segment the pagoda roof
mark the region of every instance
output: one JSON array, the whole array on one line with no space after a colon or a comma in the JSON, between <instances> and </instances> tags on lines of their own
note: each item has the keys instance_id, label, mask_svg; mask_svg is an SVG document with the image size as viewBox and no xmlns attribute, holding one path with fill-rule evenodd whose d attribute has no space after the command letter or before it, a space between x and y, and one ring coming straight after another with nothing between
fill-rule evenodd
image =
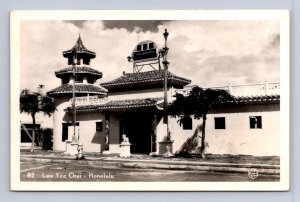
<instances>
[{"instance_id":1,"label":"pagoda roof","mask_svg":"<svg viewBox=\"0 0 300 202\"><path fill-rule=\"evenodd\" d=\"M105 95L107 94L107 90L101 87L96 86L91 84L80 84L76 85L75 83L75 93L78 94L82 93L84 94L86 93L100 95ZM73 85L69 84L64 84L47 92L48 95L65 94L69 94L73 93Z\"/></svg>"},{"instance_id":2,"label":"pagoda roof","mask_svg":"<svg viewBox=\"0 0 300 202\"><path fill-rule=\"evenodd\" d=\"M153 98L141 98L135 99L117 100L113 100L103 104L93 105L88 105L76 106L76 110L77 112L84 111L98 111L110 109L113 110L141 108L144 108L156 106L157 102L158 101L163 99L163 97L157 97ZM72 107L69 107L64 110L66 111L72 111Z\"/></svg>"},{"instance_id":3,"label":"pagoda roof","mask_svg":"<svg viewBox=\"0 0 300 202\"><path fill-rule=\"evenodd\" d=\"M181 77L178 76L174 74L167 70L156 70L152 71L133 73L127 73L118 78L111 81L100 84L102 86L109 90L109 92L113 92L127 90L133 90L142 89L163 87L163 83L165 74L165 71L167 71L168 82L168 86L172 85L173 86L178 88L182 88L186 85L191 83L191 80Z\"/></svg>"},{"instance_id":4,"label":"pagoda roof","mask_svg":"<svg viewBox=\"0 0 300 202\"><path fill-rule=\"evenodd\" d=\"M70 50L64 51L63 52L63 56L66 57L70 57L70 55L72 55L74 51L78 54L82 54L80 53L90 55L90 58L94 58L96 57L96 53L87 49L83 44L83 43L80 36L79 37L75 45Z\"/></svg>"},{"instance_id":5,"label":"pagoda roof","mask_svg":"<svg viewBox=\"0 0 300 202\"><path fill-rule=\"evenodd\" d=\"M85 74L94 75L94 77L98 78L102 78L102 72L96 70L90 67L84 66L76 66L76 73L79 74ZM73 74L73 67L72 66L56 71L55 73L56 77L60 78L66 76L64 75L68 75Z\"/></svg>"}]
</instances>

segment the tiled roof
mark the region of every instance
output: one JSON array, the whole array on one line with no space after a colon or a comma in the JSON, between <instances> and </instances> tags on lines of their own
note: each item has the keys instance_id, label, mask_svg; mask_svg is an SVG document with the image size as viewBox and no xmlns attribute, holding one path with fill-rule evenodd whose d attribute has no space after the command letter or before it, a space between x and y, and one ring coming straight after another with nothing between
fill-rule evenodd
<instances>
[{"instance_id":1,"label":"tiled roof","mask_svg":"<svg viewBox=\"0 0 300 202\"><path fill-rule=\"evenodd\" d=\"M120 77L111 81L103 83L100 85L106 88L110 91L118 91L126 89L127 90L134 90L138 88L141 88L149 86L156 86L163 87L162 83L164 79L165 71L167 71L168 80L168 84L170 84L177 87L182 87L190 83L192 81L181 77L180 77L166 70L156 70L152 71L133 73L127 73Z\"/></svg>"},{"instance_id":2,"label":"tiled roof","mask_svg":"<svg viewBox=\"0 0 300 202\"><path fill-rule=\"evenodd\" d=\"M96 56L95 52L89 50L84 46L80 36L79 37L76 43L73 47L72 49L65 51L63 51L63 55L71 54L75 49L76 53L85 53L93 56L94 57Z\"/></svg>"},{"instance_id":3,"label":"tiled roof","mask_svg":"<svg viewBox=\"0 0 300 202\"><path fill-rule=\"evenodd\" d=\"M256 103L269 102L267 103L272 102L278 102L276 103L280 102L280 95L262 95L258 96L240 96L235 98L237 103Z\"/></svg>"},{"instance_id":4,"label":"tiled roof","mask_svg":"<svg viewBox=\"0 0 300 202\"><path fill-rule=\"evenodd\" d=\"M114 110L122 109L126 109L141 108L157 106L161 108L163 107L163 102L158 103L158 101L162 101L164 97L157 97L155 98L143 98L135 99L117 100L113 100L103 104L93 105L86 105L76 106L76 111L95 111L109 109L116 109ZM249 104L272 103L277 103L281 100L279 95L269 95L267 96L241 97L237 97L236 99L237 103ZM64 110L68 111L71 111L73 107L69 107Z\"/></svg>"},{"instance_id":5,"label":"tiled roof","mask_svg":"<svg viewBox=\"0 0 300 202\"><path fill-rule=\"evenodd\" d=\"M77 84L79 85L75 85L75 93L82 93L99 94L106 94L107 92L107 90L103 88L95 86L96 85L88 84ZM69 84L64 84L54 89L49 91L48 93L49 95L60 94L72 93L73 91L73 85Z\"/></svg>"},{"instance_id":6,"label":"tiled roof","mask_svg":"<svg viewBox=\"0 0 300 202\"><path fill-rule=\"evenodd\" d=\"M143 98L135 99L117 100L113 100L108 102L104 104L94 105L90 105L76 106L76 111L94 111L106 109L128 109L137 108L152 107L156 105L157 101L163 99L163 97L158 97L154 98ZM71 111L73 107L69 107L65 110L67 111Z\"/></svg>"},{"instance_id":7,"label":"tiled roof","mask_svg":"<svg viewBox=\"0 0 300 202\"><path fill-rule=\"evenodd\" d=\"M76 66L76 73L83 74L88 74L93 75L98 78L101 78L102 76L102 72L100 72L92 68L85 66ZM59 78L63 76L64 75L68 74L72 74L73 72L73 67L71 66L66 68L65 68L55 72L55 75Z\"/></svg>"}]
</instances>

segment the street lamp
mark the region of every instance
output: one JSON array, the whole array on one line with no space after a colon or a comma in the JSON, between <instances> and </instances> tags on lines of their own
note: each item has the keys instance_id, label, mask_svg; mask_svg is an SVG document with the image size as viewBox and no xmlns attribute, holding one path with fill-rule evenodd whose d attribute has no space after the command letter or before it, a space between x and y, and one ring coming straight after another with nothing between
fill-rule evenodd
<instances>
[{"instance_id":1,"label":"street lamp","mask_svg":"<svg viewBox=\"0 0 300 202\"><path fill-rule=\"evenodd\" d=\"M76 134L76 111L75 94L75 88L76 72L76 62L77 64L76 52L75 47L72 52L73 52L73 60L72 64L73 78L73 90L72 95L73 93L72 99L73 97L72 101L73 109L73 131L74 129L73 134L72 141L75 142L77 141Z\"/></svg>"},{"instance_id":2,"label":"street lamp","mask_svg":"<svg viewBox=\"0 0 300 202\"><path fill-rule=\"evenodd\" d=\"M165 45L163 49L163 63L162 61L164 68L165 72L164 73L164 114L163 121L167 126L167 141L171 141L171 136L169 128L169 124L167 110L168 105L167 90L168 86L167 82L168 78L168 67L169 63L167 60L167 56L169 48L167 46L167 41L169 34L167 31L167 29L165 29L165 31L163 34L165 41Z\"/></svg>"},{"instance_id":3,"label":"street lamp","mask_svg":"<svg viewBox=\"0 0 300 202\"><path fill-rule=\"evenodd\" d=\"M138 72L138 69L134 60L132 56L128 56L127 59L129 63L132 62L133 64L133 73Z\"/></svg>"},{"instance_id":4,"label":"street lamp","mask_svg":"<svg viewBox=\"0 0 300 202\"><path fill-rule=\"evenodd\" d=\"M164 51L164 57L163 64L166 70L167 69L168 69L169 62L167 60L167 56L169 48L167 46L167 41L169 34L167 31L167 29L165 29L165 32L163 34L165 41L165 45L163 49Z\"/></svg>"}]
</instances>

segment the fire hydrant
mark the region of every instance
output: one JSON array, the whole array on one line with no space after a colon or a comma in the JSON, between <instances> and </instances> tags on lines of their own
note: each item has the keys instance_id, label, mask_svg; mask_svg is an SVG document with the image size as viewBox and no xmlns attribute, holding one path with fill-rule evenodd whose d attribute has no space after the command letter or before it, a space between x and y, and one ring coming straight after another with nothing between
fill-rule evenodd
<instances>
[{"instance_id":1,"label":"fire hydrant","mask_svg":"<svg viewBox=\"0 0 300 202\"><path fill-rule=\"evenodd\" d=\"M77 150L78 151L77 158L78 159L84 159L83 152L83 145L79 140Z\"/></svg>"}]
</instances>

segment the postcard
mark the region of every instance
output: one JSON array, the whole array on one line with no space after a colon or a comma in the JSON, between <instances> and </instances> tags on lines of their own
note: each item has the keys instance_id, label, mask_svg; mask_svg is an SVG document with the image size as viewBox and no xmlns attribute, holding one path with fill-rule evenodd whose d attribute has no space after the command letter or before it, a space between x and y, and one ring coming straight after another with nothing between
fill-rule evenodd
<instances>
[{"instance_id":1,"label":"postcard","mask_svg":"<svg viewBox=\"0 0 300 202\"><path fill-rule=\"evenodd\" d=\"M126 10L31 11L11 11L11 69L10 73L11 91L11 127L11 190L16 191L284 191L289 190L289 111L290 96L289 75L290 69L289 12L285 10Z\"/></svg>"}]
</instances>

